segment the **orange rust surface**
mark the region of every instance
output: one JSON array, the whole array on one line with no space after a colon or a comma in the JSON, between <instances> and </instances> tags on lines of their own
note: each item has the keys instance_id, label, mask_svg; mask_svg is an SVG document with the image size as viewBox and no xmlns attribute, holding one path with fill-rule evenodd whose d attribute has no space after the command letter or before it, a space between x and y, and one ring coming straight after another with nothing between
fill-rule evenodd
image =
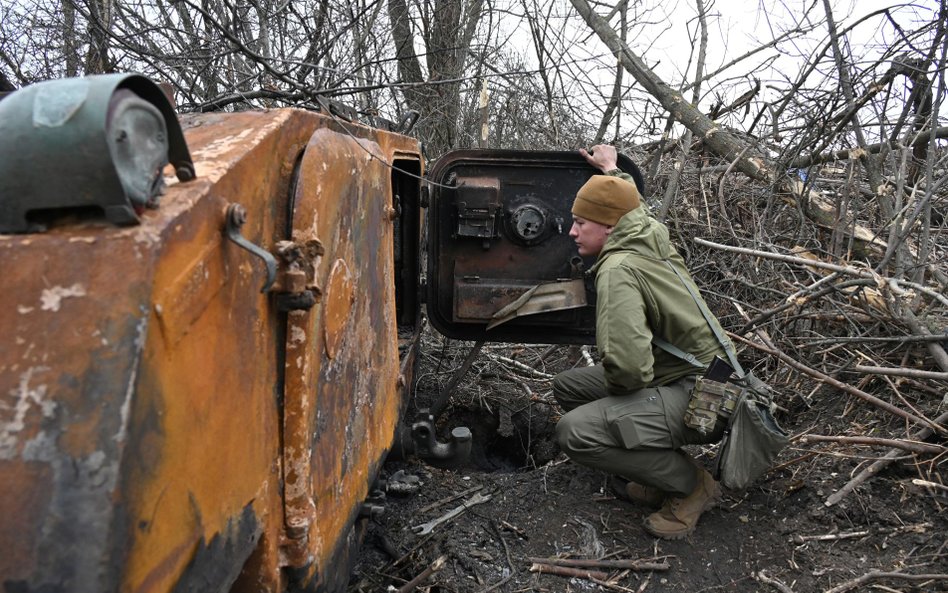
<instances>
[{"instance_id":1,"label":"orange rust surface","mask_svg":"<svg viewBox=\"0 0 948 593\"><path fill-rule=\"evenodd\" d=\"M333 262L329 277L328 284L324 292L323 316L324 342L327 357L331 359L338 353L345 337L354 298L352 277L349 271L349 267L344 259L338 259Z\"/></svg>"},{"instance_id":2,"label":"orange rust surface","mask_svg":"<svg viewBox=\"0 0 948 593\"><path fill-rule=\"evenodd\" d=\"M290 564L307 571L307 576L317 584L329 574L342 535L352 523L380 462L379 452L390 447L400 409L398 354L394 302L393 255L393 224L385 210L392 207L390 163L397 152L407 157L416 146L390 133L358 139L338 129L326 128L315 131L301 165L293 223L293 240L299 243L316 238L327 248L316 270L317 281L323 289L323 307L289 315L285 412L286 517L292 533L286 551ZM348 168L331 166L338 161L352 163Z\"/></svg>"},{"instance_id":3,"label":"orange rust surface","mask_svg":"<svg viewBox=\"0 0 948 593\"><path fill-rule=\"evenodd\" d=\"M392 224L383 214L390 205L391 158L418 157L417 144L406 138L349 125L360 141L330 119L309 112L283 111L190 117L186 133L199 178L193 182L171 185L158 210L145 212L141 226L120 229L104 223L65 223L42 235L0 236L0 303L7 312L0 321L0 431L0 583L13 579L37 585L66 581L68 591L170 591L213 558L214 542L244 540L258 543L247 565L228 567L229 578L245 591L279 591L286 585L284 568L304 569L314 589L324 582L392 436L402 405L393 307ZM307 144L292 223L292 239L319 238L328 249L317 265L317 284L329 289L314 309L282 315L260 291L264 275L260 260L221 237L226 204L239 202L249 213L242 235L268 250L285 237L290 181L297 157ZM349 275L330 282L330 265L344 260ZM324 329L320 321L327 307L335 325Z\"/></svg>"},{"instance_id":4,"label":"orange rust surface","mask_svg":"<svg viewBox=\"0 0 948 593\"><path fill-rule=\"evenodd\" d=\"M282 227L289 189L289 172L313 125L289 111L281 114L250 114L206 120L187 132L200 182L172 187L166 202L192 204L186 214L165 229L155 276L156 297L152 309L152 322L162 331L149 333L132 418L146 442L129 457L129 503L136 529L124 580L129 591L168 591L193 557L202 537L205 542L228 530L229 523L247 505L252 505L261 530L273 532L283 528L279 484L280 415L276 391L281 318L258 288L263 284L263 268L257 258L221 237L226 206L235 201L248 211L243 236L269 250L279 238L274 231Z\"/></svg>"},{"instance_id":5,"label":"orange rust surface","mask_svg":"<svg viewBox=\"0 0 948 593\"><path fill-rule=\"evenodd\" d=\"M0 461L0 483L15 484L24 492L29 492L33 496L22 496L12 489L6 488L0 489L0 510L3 514L3 520L0 524L0 542L18 542L15 546L3 546L4 553L0 554L0 575L5 575L8 580L25 579L35 567L37 559L36 545L41 535L34 527L35 518L44 513L49 502L52 484L50 468L46 464L34 463L20 463L8 461Z\"/></svg>"},{"instance_id":6,"label":"orange rust surface","mask_svg":"<svg viewBox=\"0 0 948 593\"><path fill-rule=\"evenodd\" d=\"M5 312L0 318L0 462L4 467L0 485L0 549L6 558L32 558L3 568L0 583L58 584L75 591L115 590L120 576L115 572L99 571L103 557L121 562L121 552L112 548L121 461L128 438L127 412L147 324L147 303L151 274L151 238L145 228L118 229L104 223L73 223L40 235L0 235L0 304Z\"/></svg>"}]
</instances>

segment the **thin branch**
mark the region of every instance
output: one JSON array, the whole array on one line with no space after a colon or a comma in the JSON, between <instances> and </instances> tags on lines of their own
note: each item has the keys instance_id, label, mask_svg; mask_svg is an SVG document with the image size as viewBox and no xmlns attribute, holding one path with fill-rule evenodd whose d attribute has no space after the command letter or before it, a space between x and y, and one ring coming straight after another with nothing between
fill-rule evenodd
<instances>
[{"instance_id":1,"label":"thin branch","mask_svg":"<svg viewBox=\"0 0 948 593\"><path fill-rule=\"evenodd\" d=\"M730 337L777 358L786 364L807 375L823 382L835 388L855 396L872 405L893 415L917 424L929 427L943 434L948 434L946 428L938 424L905 411L889 403L850 385L844 383L833 378L794 359L771 345L765 346L729 332Z\"/></svg>"},{"instance_id":2,"label":"thin branch","mask_svg":"<svg viewBox=\"0 0 948 593\"><path fill-rule=\"evenodd\" d=\"M948 381L948 372L940 372L928 371L917 369L869 366L857 365L855 368L856 371L873 374L907 377L922 379L931 379L944 381ZM936 336L925 336L933 339ZM948 340L948 337L941 339Z\"/></svg>"},{"instance_id":3,"label":"thin branch","mask_svg":"<svg viewBox=\"0 0 948 593\"><path fill-rule=\"evenodd\" d=\"M802 436L798 439L800 443L817 442L834 442L846 444L851 444L877 446L900 449L914 453L919 453L944 454L948 449L938 445L896 439L892 439L873 437L856 437L821 435L807 434Z\"/></svg>"}]
</instances>

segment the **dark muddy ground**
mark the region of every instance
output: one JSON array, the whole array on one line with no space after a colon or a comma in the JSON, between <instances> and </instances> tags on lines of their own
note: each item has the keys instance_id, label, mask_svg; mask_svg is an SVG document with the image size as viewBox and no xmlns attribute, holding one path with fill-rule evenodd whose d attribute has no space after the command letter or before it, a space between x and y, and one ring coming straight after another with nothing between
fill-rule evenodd
<instances>
[{"instance_id":1,"label":"dark muddy ground","mask_svg":"<svg viewBox=\"0 0 948 593\"><path fill-rule=\"evenodd\" d=\"M693 536L681 541L657 540L640 527L650 510L614 498L607 476L570 462L556 450L549 437L559 413L549 402L549 375L583 360L576 349L541 347L483 352L454 396L440 434L461 423L470 426L476 438L471 463L457 470L436 469L412 459L387 464L384 472L390 483L385 514L372 521L349 589L350 593L414 590L436 593L607 591L665 592L754 591L948 591L948 544L943 457L905 457L851 493L835 506L826 507L823 502L869 462L889 449L818 444L792 446L783 453L775 470L746 492L727 492L721 505L705 514ZM792 433L844 434L854 426L865 433L880 417L839 393L818 391L819 405L804 406L791 397L779 403L787 410L778 420ZM666 570L603 570L607 575L597 580L531 572L536 558L629 559L667 565ZM418 388L419 402L436 395L467 350L463 345L452 360L444 347L422 363ZM444 515L477 495L491 497L423 536L411 528ZM937 576L917 579L891 575L846 588L854 579L877 572ZM414 589L409 582L442 557L444 565ZM700 462L710 465L714 447L691 449ZM397 493L412 486L413 476L420 480L412 493ZM510 361L523 361L534 373Z\"/></svg>"}]
</instances>

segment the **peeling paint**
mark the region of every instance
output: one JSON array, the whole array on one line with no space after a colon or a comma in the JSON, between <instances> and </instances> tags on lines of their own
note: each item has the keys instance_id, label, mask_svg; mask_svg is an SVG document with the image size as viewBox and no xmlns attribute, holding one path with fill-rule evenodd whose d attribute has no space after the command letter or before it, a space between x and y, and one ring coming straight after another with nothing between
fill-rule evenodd
<instances>
[{"instance_id":1,"label":"peeling paint","mask_svg":"<svg viewBox=\"0 0 948 593\"><path fill-rule=\"evenodd\" d=\"M274 130L280 128L291 115L287 112L265 125L255 128L247 128L234 135L226 136L211 142L200 148L192 151L197 175L202 178L206 178L212 181L216 181L230 170L231 163L221 158L236 148L250 144L257 144L260 138L266 137Z\"/></svg>"},{"instance_id":2,"label":"peeling paint","mask_svg":"<svg viewBox=\"0 0 948 593\"><path fill-rule=\"evenodd\" d=\"M138 243L150 248L160 243L160 237L159 233L146 226L139 226L133 233L133 237L136 243ZM138 259L141 259L141 253L137 252Z\"/></svg>"},{"instance_id":3,"label":"peeling paint","mask_svg":"<svg viewBox=\"0 0 948 593\"><path fill-rule=\"evenodd\" d=\"M87 294L85 288L81 284L77 283L67 288L60 286L56 286L52 288L43 290L40 298L41 302L41 310L48 311L58 312L61 306L62 299L72 297L81 297Z\"/></svg>"},{"instance_id":4,"label":"peeling paint","mask_svg":"<svg viewBox=\"0 0 948 593\"><path fill-rule=\"evenodd\" d=\"M147 331L148 321L147 314L140 319L136 329L137 334L134 342L135 348L134 364L132 364L124 398L120 410L120 414L121 420L118 432L113 437L115 441L121 443L126 441L132 400L138 375L139 365L144 348Z\"/></svg>"},{"instance_id":5,"label":"peeling paint","mask_svg":"<svg viewBox=\"0 0 948 593\"><path fill-rule=\"evenodd\" d=\"M290 343L295 345L304 343L306 340L306 333L301 327L297 326L293 326L291 329Z\"/></svg>"},{"instance_id":6,"label":"peeling paint","mask_svg":"<svg viewBox=\"0 0 948 593\"><path fill-rule=\"evenodd\" d=\"M0 455L0 459L10 459L15 458L18 440L17 434L24 429L26 416L34 405L39 407L44 417L52 417L56 407L56 401L46 400L47 392L47 386L42 384L31 387L34 376L49 370L49 367L32 367L21 373L18 386L9 392L14 401L12 406L0 401Z\"/></svg>"},{"instance_id":7,"label":"peeling paint","mask_svg":"<svg viewBox=\"0 0 948 593\"><path fill-rule=\"evenodd\" d=\"M19 456L26 461L36 461L49 463L55 461L58 453L56 437L48 431L40 431L37 435L23 444L22 452Z\"/></svg>"}]
</instances>

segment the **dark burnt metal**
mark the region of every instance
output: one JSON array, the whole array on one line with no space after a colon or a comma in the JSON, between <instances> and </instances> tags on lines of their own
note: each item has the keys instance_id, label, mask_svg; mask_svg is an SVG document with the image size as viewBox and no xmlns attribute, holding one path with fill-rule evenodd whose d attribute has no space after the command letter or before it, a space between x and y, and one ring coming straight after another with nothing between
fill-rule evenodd
<instances>
[{"instance_id":1,"label":"dark burnt metal","mask_svg":"<svg viewBox=\"0 0 948 593\"><path fill-rule=\"evenodd\" d=\"M586 306L570 307L562 306L538 307L487 332L487 328L497 313L538 286L581 278L594 261L579 258L574 242L568 235L572 219L570 209L578 189L596 172L577 152L466 150L445 154L428 176L431 180L428 218L429 248L426 296L430 321L441 333L456 339L542 343L593 343L595 294L587 287ZM619 167L632 175L643 196L645 188L641 173L628 157L620 156Z\"/></svg>"},{"instance_id":2,"label":"dark burnt metal","mask_svg":"<svg viewBox=\"0 0 948 593\"><path fill-rule=\"evenodd\" d=\"M472 445L472 437L470 429L466 427L457 427L452 429L450 442L438 442L433 416L422 409L420 419L412 424L411 433L416 455L430 465L441 468L453 468L463 464L469 459Z\"/></svg>"},{"instance_id":3,"label":"dark burnt metal","mask_svg":"<svg viewBox=\"0 0 948 593\"><path fill-rule=\"evenodd\" d=\"M497 215L501 209L500 192L500 184L498 179L483 177L457 177L454 192L454 200L457 210L457 224L456 233L458 237L468 237L484 239L491 239L499 236L497 225Z\"/></svg>"},{"instance_id":4,"label":"dark burnt metal","mask_svg":"<svg viewBox=\"0 0 948 593\"><path fill-rule=\"evenodd\" d=\"M317 297L311 290L305 290L300 293L283 293L275 295L275 302L278 310L282 312L310 310L318 301Z\"/></svg>"},{"instance_id":5,"label":"dark burnt metal","mask_svg":"<svg viewBox=\"0 0 948 593\"><path fill-rule=\"evenodd\" d=\"M247 504L239 518L230 519L226 532L216 534L208 541L202 536L192 559L176 583L172 593L185 593L206 592L225 593L229 591L239 575L244 564L253 551L262 534L262 527L259 520L254 513L252 506Z\"/></svg>"},{"instance_id":6,"label":"dark burnt metal","mask_svg":"<svg viewBox=\"0 0 948 593\"><path fill-rule=\"evenodd\" d=\"M329 115L338 117L351 122L359 122L358 114L354 108L350 106L335 100L327 99L323 97L317 97L316 100L322 111Z\"/></svg>"}]
</instances>

